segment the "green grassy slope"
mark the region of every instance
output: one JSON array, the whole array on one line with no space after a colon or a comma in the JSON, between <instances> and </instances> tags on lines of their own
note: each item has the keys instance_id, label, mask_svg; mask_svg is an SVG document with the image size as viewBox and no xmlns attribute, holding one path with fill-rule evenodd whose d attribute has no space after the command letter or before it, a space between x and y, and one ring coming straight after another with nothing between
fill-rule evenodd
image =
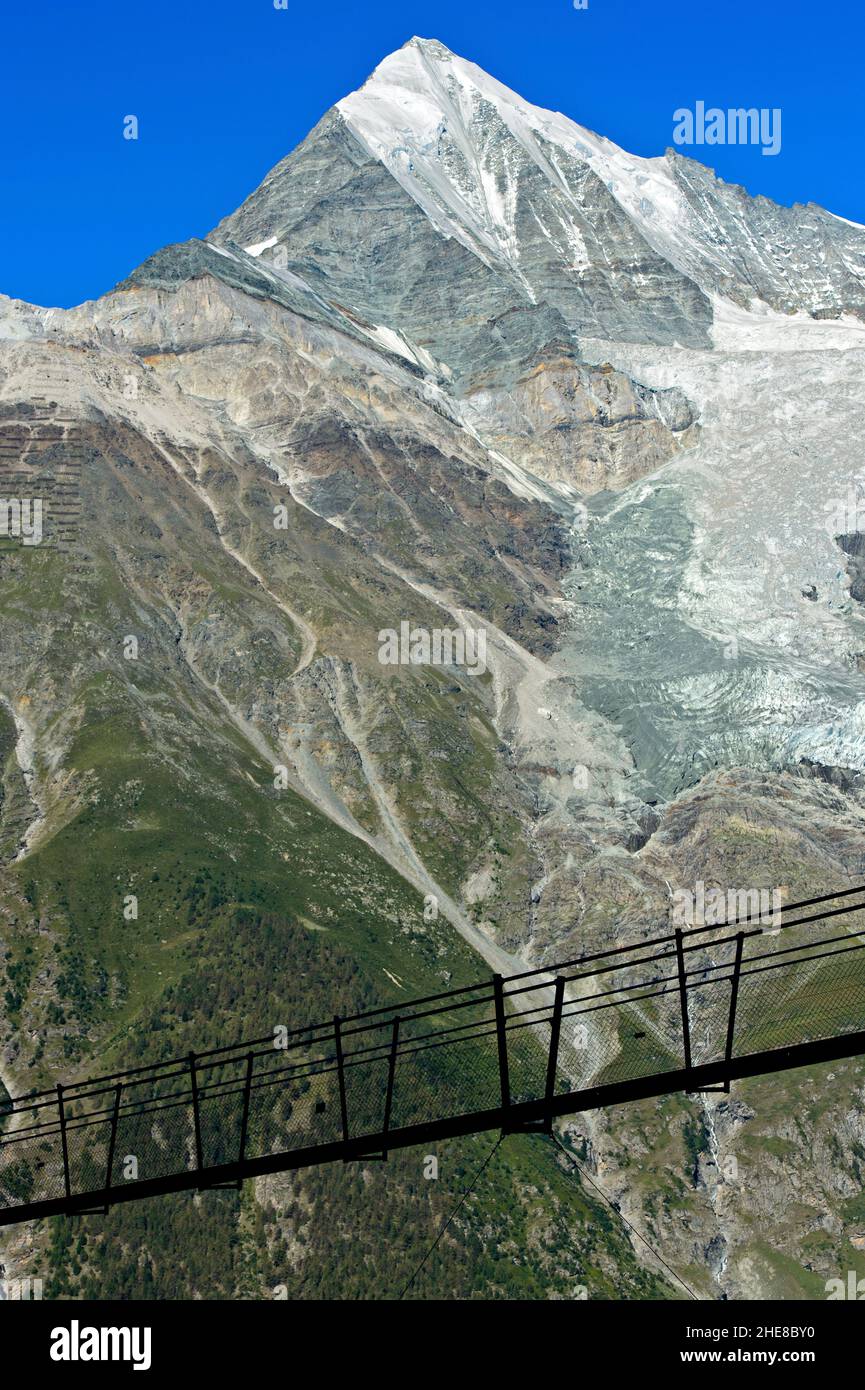
<instances>
[{"instance_id":1,"label":"green grassy slope","mask_svg":"<svg viewBox=\"0 0 865 1390\"><path fill-rule=\"evenodd\" d=\"M47 818L38 846L18 864L7 857L0 879L1 1046L18 1079L28 1088L221 1043L437 989L487 973L447 921L425 922L422 897L370 849L293 792L275 790L272 766L210 687L216 683L246 709L244 679L220 674L258 660L257 680L263 691L290 675L299 645L292 626L202 527L196 532L184 520L185 491L169 494L170 473L127 477L115 447L107 472L94 463L94 526L84 558L19 553L1 559L0 614L3 694L35 722L39 739L38 782ZM119 1208L108 1217L49 1222L36 1233L30 1273L46 1277L46 1296L267 1297L281 1284L294 1296L389 1297L406 1281L492 1137L439 1146L440 1178L426 1182L420 1153L397 1154L389 1165L338 1166L247 1187L242 1195L183 1196ZM579 1288L603 1298L670 1296L670 1289L640 1268L621 1226L560 1167L553 1147L540 1139L508 1139L413 1290L426 1297L572 1297ZM472 736L459 734L460 758L446 769L454 807L489 805L489 757L471 758ZM440 681L424 703L423 686L414 687L406 723L443 724ZM112 499L119 487L160 492L130 518ZM423 819L422 762L408 749L420 825ZM479 825L483 841L495 836L502 815L495 811ZM137 660L126 660L122 648L130 633L140 639ZM472 707L479 750L492 736ZM4 763L12 759L8 716L2 726ZM206 655L209 614L220 642ZM432 1093L439 1079L433 1069L423 1083Z\"/></svg>"}]
</instances>

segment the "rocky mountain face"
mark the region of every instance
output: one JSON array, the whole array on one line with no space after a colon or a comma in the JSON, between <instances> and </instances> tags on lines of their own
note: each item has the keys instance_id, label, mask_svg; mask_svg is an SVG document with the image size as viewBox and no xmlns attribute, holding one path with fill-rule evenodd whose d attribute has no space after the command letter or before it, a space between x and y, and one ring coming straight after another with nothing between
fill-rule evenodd
<instances>
[{"instance_id":1,"label":"rocky mountain face","mask_svg":"<svg viewBox=\"0 0 865 1390\"><path fill-rule=\"evenodd\" d=\"M786 209L747 195L681 155L639 160L555 113L540 111L434 41L413 40L332 111L211 236L159 251L106 297L65 312L0 300L0 468L46 498L43 543L0 537L0 936L5 962L1 1074L10 1090L268 1029L286 1006L308 1019L598 947L664 927L673 887L783 888L788 900L829 891L865 875L859 445L865 437L865 231L812 206ZM732 1098L675 1099L569 1123L565 1133L600 1185L691 1286L711 1297L821 1297L825 1279L862 1264L865 1078L855 1063L738 1088ZM239 1203L217 1195L115 1213L100 1232L65 1224L16 1236L5 1262L36 1272L48 1263L56 1291L92 1295L102 1277L123 1294L258 1296L282 1284L295 1296L387 1296L424 1246L483 1143L442 1145L442 1184L425 1184L412 1154L379 1173L330 1172L269 1180ZM673 1297L675 1287L541 1140L524 1140L496 1162L443 1257L414 1287L420 1296ZM382 664L382 632L482 632L483 662Z\"/></svg>"}]
</instances>

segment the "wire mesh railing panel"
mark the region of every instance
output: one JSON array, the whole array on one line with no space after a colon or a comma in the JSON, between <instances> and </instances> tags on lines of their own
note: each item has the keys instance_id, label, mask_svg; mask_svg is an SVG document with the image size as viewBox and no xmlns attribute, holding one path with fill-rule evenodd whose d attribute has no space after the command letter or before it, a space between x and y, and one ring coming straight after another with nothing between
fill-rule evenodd
<instances>
[{"instance_id":1,"label":"wire mesh railing panel","mask_svg":"<svg viewBox=\"0 0 865 1390\"><path fill-rule=\"evenodd\" d=\"M767 970L765 961L745 962L739 986L734 1037L734 1055L757 1052L840 1035L865 1028L865 948L852 944L834 956L824 952L780 961Z\"/></svg>"},{"instance_id":2,"label":"wire mesh railing panel","mask_svg":"<svg viewBox=\"0 0 865 1390\"><path fill-rule=\"evenodd\" d=\"M682 1065L682 1030L676 1004L672 1000L661 1008L653 1002L626 1001L601 1013L598 1021L593 1021L591 1014L585 1025L588 1032L588 1051L590 1058L603 1052L603 1063L596 1071L590 1084L607 1086L675 1069Z\"/></svg>"},{"instance_id":3,"label":"wire mesh railing panel","mask_svg":"<svg viewBox=\"0 0 865 1390\"><path fill-rule=\"evenodd\" d=\"M197 1167L193 1110L190 1096L181 1098L135 1101L120 1110L111 1176L118 1187L134 1181L151 1181ZM94 1189L78 1188L85 1191Z\"/></svg>"},{"instance_id":4,"label":"wire mesh railing panel","mask_svg":"<svg viewBox=\"0 0 865 1390\"><path fill-rule=\"evenodd\" d=\"M689 983L687 994L690 1052L692 1065L701 1065L723 1060L725 1056L733 990L733 985L729 977L729 971L721 971L709 976L706 980Z\"/></svg>"},{"instance_id":5,"label":"wire mesh railing panel","mask_svg":"<svg viewBox=\"0 0 865 1390\"><path fill-rule=\"evenodd\" d=\"M82 1118L78 1120L72 1119L67 1126L67 1151L70 1185L72 1191L92 1191L102 1189L106 1184L111 1128L110 1120L97 1121Z\"/></svg>"},{"instance_id":6,"label":"wire mesh railing panel","mask_svg":"<svg viewBox=\"0 0 865 1390\"><path fill-rule=\"evenodd\" d=\"M244 1105L244 1091L234 1091L208 1093L200 1097L198 1107L200 1152L202 1166L216 1166L238 1161L241 1157L240 1146Z\"/></svg>"},{"instance_id":7,"label":"wire mesh railing panel","mask_svg":"<svg viewBox=\"0 0 865 1390\"><path fill-rule=\"evenodd\" d=\"M61 1137L58 1124L55 1132L36 1135L26 1135L11 1128L5 1131L0 1149L0 1203L10 1206L46 1199L59 1198L65 1195L64 1167ZM21 1117L22 1127L38 1122L32 1112Z\"/></svg>"},{"instance_id":8,"label":"wire mesh railing panel","mask_svg":"<svg viewBox=\"0 0 865 1390\"><path fill-rule=\"evenodd\" d=\"M277 1075L262 1080L262 1103L271 1107L269 1123L265 1127L266 1153L283 1152L336 1142L343 1137L336 1072L334 1068L323 1066L321 1070L306 1069L302 1074L289 1074L284 1081Z\"/></svg>"},{"instance_id":9,"label":"wire mesh railing panel","mask_svg":"<svg viewBox=\"0 0 865 1390\"><path fill-rule=\"evenodd\" d=\"M608 1007L582 1008L564 1012L559 1057L560 1061L567 1069L568 1084L564 1089L583 1088L599 1083L619 1053L619 1022L618 1011Z\"/></svg>"},{"instance_id":10,"label":"wire mesh railing panel","mask_svg":"<svg viewBox=\"0 0 865 1390\"><path fill-rule=\"evenodd\" d=\"M410 1047L397 1058L391 1118L391 1127L398 1128L496 1107L501 1103L501 1084L495 1036L485 1036L478 1038L449 1040L436 1047Z\"/></svg>"},{"instance_id":11,"label":"wire mesh railing panel","mask_svg":"<svg viewBox=\"0 0 865 1390\"><path fill-rule=\"evenodd\" d=\"M593 974L580 972L568 986L568 998L563 1017L557 1089L561 1090L613 1084L683 1066L683 1038L679 988L669 946L659 953L655 943L648 943L633 956Z\"/></svg>"},{"instance_id":12,"label":"wire mesh railing panel","mask_svg":"<svg viewBox=\"0 0 865 1390\"><path fill-rule=\"evenodd\" d=\"M273 1138L280 1131L285 1132L289 1130L292 1113L291 1104L281 1087L265 1086L255 1078L249 1092L246 1135L246 1158L258 1158L278 1150Z\"/></svg>"},{"instance_id":13,"label":"wire mesh railing panel","mask_svg":"<svg viewBox=\"0 0 865 1390\"><path fill-rule=\"evenodd\" d=\"M346 1099L346 1113L348 1133L353 1136L381 1133L384 1129L390 1058L386 1056L366 1061L347 1060L344 1071L344 1080Z\"/></svg>"},{"instance_id":14,"label":"wire mesh railing panel","mask_svg":"<svg viewBox=\"0 0 865 1390\"><path fill-rule=\"evenodd\" d=\"M538 982L509 992L505 984L502 1000L507 1074L510 1101L515 1104L542 1098L546 1092L548 1060L555 1035L552 1021L555 1010L555 983L547 977L541 977ZM491 1025L495 1026L496 1016L494 1009L491 1016Z\"/></svg>"},{"instance_id":15,"label":"wire mesh railing panel","mask_svg":"<svg viewBox=\"0 0 865 1390\"><path fill-rule=\"evenodd\" d=\"M550 1022L534 1022L511 1025L506 1029L510 1097L512 1104L541 1099L545 1093L552 1028Z\"/></svg>"}]
</instances>

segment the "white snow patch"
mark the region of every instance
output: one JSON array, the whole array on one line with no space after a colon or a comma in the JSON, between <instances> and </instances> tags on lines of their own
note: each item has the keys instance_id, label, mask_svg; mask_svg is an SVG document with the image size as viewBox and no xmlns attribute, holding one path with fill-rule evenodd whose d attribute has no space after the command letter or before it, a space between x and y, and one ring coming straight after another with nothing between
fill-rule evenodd
<instances>
[{"instance_id":1,"label":"white snow patch","mask_svg":"<svg viewBox=\"0 0 865 1390\"><path fill-rule=\"evenodd\" d=\"M829 215L838 221L859 231L865 231L865 224L861 224L845 218L833 213L829 212Z\"/></svg>"},{"instance_id":2,"label":"white snow patch","mask_svg":"<svg viewBox=\"0 0 865 1390\"><path fill-rule=\"evenodd\" d=\"M426 350L408 339L400 332L383 325L375 325L370 328L359 325L367 336L378 345L437 376L439 370L435 360Z\"/></svg>"},{"instance_id":3,"label":"white snow patch","mask_svg":"<svg viewBox=\"0 0 865 1390\"><path fill-rule=\"evenodd\" d=\"M275 235L266 240L246 247L244 249L246 253L254 257L258 257L266 250L274 246L279 238Z\"/></svg>"},{"instance_id":4,"label":"white snow patch","mask_svg":"<svg viewBox=\"0 0 865 1390\"><path fill-rule=\"evenodd\" d=\"M849 314L834 320L816 320L803 311L790 315L781 313L754 299L747 310L718 296L713 296L714 321L712 330L713 344L716 349L729 352L749 351L782 352L858 348L865 346L865 323Z\"/></svg>"}]
</instances>

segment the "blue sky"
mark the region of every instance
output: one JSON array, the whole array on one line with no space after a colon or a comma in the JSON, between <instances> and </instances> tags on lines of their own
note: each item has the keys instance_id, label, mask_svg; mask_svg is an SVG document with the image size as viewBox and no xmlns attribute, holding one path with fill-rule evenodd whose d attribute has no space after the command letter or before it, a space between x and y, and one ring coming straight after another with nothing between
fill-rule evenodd
<instances>
[{"instance_id":1,"label":"blue sky","mask_svg":"<svg viewBox=\"0 0 865 1390\"><path fill-rule=\"evenodd\" d=\"M7 7L0 23L4 69L0 92L0 167L4 214L0 222L0 292L37 303L68 306L103 293L155 250L167 243L205 234L255 187L273 164L299 142L330 105L362 82L381 58L415 34L439 39L539 105L557 109L638 154L656 155L672 144L673 112L702 100L709 106L782 108L783 149L771 158L748 146L715 146L700 153L723 177L787 204L814 201L849 219L865 222L862 168L862 60L865 25L862 0L728 0L710 6L663 0L590 0L586 10L574 10L573 0L545 0L520 6L475 0L311 5L292 0L278 11L271 0L74 0L41 2ZM139 140L123 140L123 117L133 113L140 121Z\"/></svg>"}]
</instances>

